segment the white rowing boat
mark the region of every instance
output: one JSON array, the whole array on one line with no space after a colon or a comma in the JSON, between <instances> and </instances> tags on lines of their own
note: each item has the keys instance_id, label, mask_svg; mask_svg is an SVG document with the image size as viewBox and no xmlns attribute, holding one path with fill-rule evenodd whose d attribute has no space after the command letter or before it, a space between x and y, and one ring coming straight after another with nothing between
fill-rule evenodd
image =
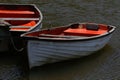
<instances>
[{"instance_id":1,"label":"white rowing boat","mask_svg":"<svg viewBox=\"0 0 120 80\"><path fill-rule=\"evenodd\" d=\"M102 48L107 44L111 37L113 32L114 32L115 28L114 26L102 24L90 23L78 23L74 24L58 27L55 28L42 30L33 32L29 32L21 35L21 37L22 37L28 40L28 46L27 44L28 50L28 54L29 64L30 68L37 66L43 65L43 64L55 62L63 60L65 60L73 58L78 58L80 57L89 55L94 52L101 49Z\"/></svg>"}]
</instances>

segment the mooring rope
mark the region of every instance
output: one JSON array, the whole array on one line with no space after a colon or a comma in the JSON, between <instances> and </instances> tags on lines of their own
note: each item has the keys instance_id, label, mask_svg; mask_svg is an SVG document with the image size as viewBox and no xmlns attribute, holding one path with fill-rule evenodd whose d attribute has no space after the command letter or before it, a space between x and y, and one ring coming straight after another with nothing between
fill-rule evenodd
<instances>
[{"instance_id":1,"label":"mooring rope","mask_svg":"<svg viewBox=\"0 0 120 80\"><path fill-rule=\"evenodd\" d=\"M6 28L7 31L8 31L8 35L10 35L8 36L10 38L10 40L15 50L17 51L20 52L24 50L24 48L23 47L19 49L15 46L15 42L14 42L11 32L9 31L9 28L10 28L11 24L2 19L0 19L0 26L4 29ZM5 26L6 26L6 27ZM10 37L9 36L10 36Z\"/></svg>"},{"instance_id":2,"label":"mooring rope","mask_svg":"<svg viewBox=\"0 0 120 80\"><path fill-rule=\"evenodd\" d=\"M11 34L10 32L10 39L13 46L16 51L20 52L24 50L24 48L23 47L19 49L15 46L15 43Z\"/></svg>"}]
</instances>

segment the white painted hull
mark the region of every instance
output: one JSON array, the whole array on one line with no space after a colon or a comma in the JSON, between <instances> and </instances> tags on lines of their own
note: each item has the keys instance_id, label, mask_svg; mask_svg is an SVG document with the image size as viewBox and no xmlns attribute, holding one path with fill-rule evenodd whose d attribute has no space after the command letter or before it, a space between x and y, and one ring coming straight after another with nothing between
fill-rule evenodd
<instances>
[{"instance_id":1,"label":"white painted hull","mask_svg":"<svg viewBox=\"0 0 120 80\"><path fill-rule=\"evenodd\" d=\"M102 37L94 39L85 40L84 42L84 40L78 41L80 40L74 41L60 41L44 40L28 40L28 54L29 64L30 68L37 66L38 66L49 63L57 62L63 60L65 60L73 58L78 58L80 57L89 55L94 52L98 50L99 50L105 46L111 37L112 34L109 34L109 35Z\"/></svg>"}]
</instances>

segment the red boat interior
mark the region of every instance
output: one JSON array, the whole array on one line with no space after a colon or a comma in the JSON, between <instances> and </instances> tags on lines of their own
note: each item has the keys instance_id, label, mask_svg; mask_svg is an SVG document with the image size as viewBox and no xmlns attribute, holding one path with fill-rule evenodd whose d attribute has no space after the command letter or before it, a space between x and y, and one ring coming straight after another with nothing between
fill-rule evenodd
<instances>
[{"instance_id":1,"label":"red boat interior","mask_svg":"<svg viewBox=\"0 0 120 80\"><path fill-rule=\"evenodd\" d=\"M92 24L81 24L83 25L79 25L75 28L69 28L64 31L64 34L67 35L73 35L80 36L78 35L85 36L94 36L106 33L108 30L108 29L107 25L99 24L100 25ZM74 24L73 26L75 26Z\"/></svg>"},{"instance_id":2,"label":"red boat interior","mask_svg":"<svg viewBox=\"0 0 120 80\"><path fill-rule=\"evenodd\" d=\"M26 36L32 36L41 37L39 36L44 37L48 37L63 36L83 36L87 37L92 36L100 35L108 32L110 28L109 26L102 24L96 24L91 23L87 24L74 24L70 26L66 27L60 27L52 29L44 30L36 32L34 32L26 34Z\"/></svg>"},{"instance_id":3,"label":"red boat interior","mask_svg":"<svg viewBox=\"0 0 120 80\"><path fill-rule=\"evenodd\" d=\"M32 27L34 27L39 20L39 14L37 10L32 6L26 5L0 5L0 19L1 19L7 22L13 26L10 30L13 31L26 31L30 29ZM20 27L17 27L18 26Z\"/></svg>"}]
</instances>

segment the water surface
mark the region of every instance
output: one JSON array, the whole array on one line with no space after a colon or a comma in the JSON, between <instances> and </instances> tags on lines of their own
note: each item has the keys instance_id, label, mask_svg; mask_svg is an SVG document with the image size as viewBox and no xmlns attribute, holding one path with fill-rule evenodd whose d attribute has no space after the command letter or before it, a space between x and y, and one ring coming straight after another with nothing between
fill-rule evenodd
<instances>
[{"instance_id":1,"label":"water surface","mask_svg":"<svg viewBox=\"0 0 120 80\"><path fill-rule=\"evenodd\" d=\"M81 22L91 22L108 24L113 25L117 27L115 32L112 37L109 43L102 49L89 56L77 59L70 60L51 64L46 65L39 67L34 68L29 71L29 72L26 70L28 66L27 61L27 57L26 55L18 56L1 56L0 61L0 70L6 74L6 76L11 72L11 73L15 75L15 76L13 76L14 78L12 79L9 76L9 80L11 80L15 80L15 77L16 75L17 76L18 80L64 80L119 80L120 78L120 41L120 34L119 36L120 30L120 26L119 28L120 22L120 17L119 19L120 13L120 7L119 5L120 1L118 0L68 0L70 1L62 0L2 0L4 1L0 1L2 3L19 3L24 4L22 3L32 4L36 4L43 14L43 28L47 28L65 25L72 23ZM4 78L4 75L1 75L2 74L1 72L0 78ZM11 71L9 72L5 72L8 71Z\"/></svg>"}]
</instances>

